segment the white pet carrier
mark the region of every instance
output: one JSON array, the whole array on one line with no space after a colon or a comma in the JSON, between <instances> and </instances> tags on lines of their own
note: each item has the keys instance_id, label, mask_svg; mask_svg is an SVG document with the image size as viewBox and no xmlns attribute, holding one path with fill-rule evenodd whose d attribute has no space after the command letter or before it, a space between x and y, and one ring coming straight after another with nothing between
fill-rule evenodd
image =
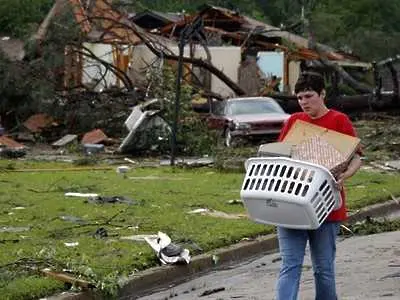
<instances>
[{"instance_id":1,"label":"white pet carrier","mask_svg":"<svg viewBox=\"0 0 400 300\"><path fill-rule=\"evenodd\" d=\"M250 218L259 223L276 225L288 228L303 229L314 229L318 228L330 213L341 206L341 198L340 193L336 186L334 178L327 168L314 164L282 157L258 157L248 159L245 164L246 170L246 174L242 185L241 196Z\"/></svg>"}]
</instances>

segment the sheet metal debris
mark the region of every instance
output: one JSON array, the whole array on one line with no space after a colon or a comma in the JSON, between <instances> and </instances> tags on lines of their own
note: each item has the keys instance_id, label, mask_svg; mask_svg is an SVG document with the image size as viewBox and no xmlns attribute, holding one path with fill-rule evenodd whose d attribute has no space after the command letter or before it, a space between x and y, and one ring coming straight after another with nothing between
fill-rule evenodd
<instances>
[{"instance_id":1,"label":"sheet metal debris","mask_svg":"<svg viewBox=\"0 0 400 300\"><path fill-rule=\"evenodd\" d=\"M158 102L158 99L152 99L142 104L138 105L133 108L131 113L124 123L125 126L129 132L127 136L123 140L119 148L119 152L128 152L136 150L145 149L157 148L159 144L168 140L171 129L166 121L158 115L159 110L144 110L151 105Z\"/></svg>"},{"instance_id":2,"label":"sheet metal debris","mask_svg":"<svg viewBox=\"0 0 400 300\"><path fill-rule=\"evenodd\" d=\"M148 235L142 234L144 235L139 235L123 236L119 238L122 240L127 240L137 242L146 242L146 238L149 239L153 240L158 238L158 236L156 235Z\"/></svg>"},{"instance_id":3,"label":"sheet metal debris","mask_svg":"<svg viewBox=\"0 0 400 300\"><path fill-rule=\"evenodd\" d=\"M3 135L4 136L0 136L0 148L4 148L3 147L11 149L21 149L25 148L25 146L8 137Z\"/></svg>"},{"instance_id":4,"label":"sheet metal debris","mask_svg":"<svg viewBox=\"0 0 400 300\"><path fill-rule=\"evenodd\" d=\"M86 133L82 138L81 143L84 144L97 144L102 143L108 140L108 138L104 132L100 129L95 129L91 131Z\"/></svg>"},{"instance_id":5,"label":"sheet metal debris","mask_svg":"<svg viewBox=\"0 0 400 300\"><path fill-rule=\"evenodd\" d=\"M74 134L68 134L66 135L60 139L53 143L52 144L53 147L62 147L67 145L77 140L78 136Z\"/></svg>"},{"instance_id":6,"label":"sheet metal debris","mask_svg":"<svg viewBox=\"0 0 400 300\"><path fill-rule=\"evenodd\" d=\"M58 125L52 117L46 114L37 114L33 115L26 120L23 124L30 132L35 133L39 133L44 129L53 126L58 126Z\"/></svg>"},{"instance_id":7,"label":"sheet metal debris","mask_svg":"<svg viewBox=\"0 0 400 300\"><path fill-rule=\"evenodd\" d=\"M205 208L201 208L193 210L187 213L192 214L198 214L204 216L208 216L220 218L229 219L240 219L247 218L247 215L243 214L230 214L223 212L211 209Z\"/></svg>"}]
</instances>

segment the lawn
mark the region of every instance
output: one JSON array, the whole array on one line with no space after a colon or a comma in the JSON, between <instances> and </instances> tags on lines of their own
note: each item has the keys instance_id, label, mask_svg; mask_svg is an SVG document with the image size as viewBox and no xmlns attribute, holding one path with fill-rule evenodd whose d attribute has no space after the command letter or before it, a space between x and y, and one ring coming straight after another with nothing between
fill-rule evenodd
<instances>
[{"instance_id":1,"label":"lawn","mask_svg":"<svg viewBox=\"0 0 400 300\"><path fill-rule=\"evenodd\" d=\"M238 199L244 174L240 172L220 172L212 168L189 169L164 167L135 167L124 176L116 172L116 165L78 167L70 163L51 163L1 160L0 165L0 268L0 294L3 299L33 299L45 296L65 288L63 284L42 275L39 270L47 267L57 270L67 269L110 292L116 288L118 280L131 274L158 264L156 256L147 243L121 239L121 237L143 234L155 234L159 231L167 233L174 242L183 244L194 255L234 243L246 237L253 237L273 232L273 227L253 223L245 218L231 219L189 214L194 209L207 208L231 214L244 214L245 210L241 204L233 204L229 201ZM371 204L384 201L400 194L399 175L385 174L361 171L347 183L349 209L355 209ZM86 198L66 197L66 192L95 193L105 197L126 196L131 203L94 203ZM105 238L95 234L99 228L104 228L107 233Z\"/></svg>"}]
</instances>

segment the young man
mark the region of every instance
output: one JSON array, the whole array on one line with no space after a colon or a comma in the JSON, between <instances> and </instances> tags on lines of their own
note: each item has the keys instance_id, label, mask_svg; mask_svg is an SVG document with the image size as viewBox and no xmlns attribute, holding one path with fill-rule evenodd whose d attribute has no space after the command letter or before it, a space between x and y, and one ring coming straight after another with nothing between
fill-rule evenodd
<instances>
[{"instance_id":1,"label":"young man","mask_svg":"<svg viewBox=\"0 0 400 300\"><path fill-rule=\"evenodd\" d=\"M337 177L338 188L340 188L343 201L341 208L331 213L323 224L317 230L300 230L277 227L280 252L282 259L282 263L277 284L277 300L297 300L302 267L307 241L309 242L315 281L315 300L336 300L335 269L336 237L340 228L340 222L347 219L343 186L344 180L354 175L361 165L360 152L359 150L351 160L346 171ZM323 127L353 136L356 134L351 122L345 114L327 108L324 101L326 95L323 77L319 73L311 72L304 72L300 76L295 86L295 92L302 112L292 114L283 127L279 137L280 142L297 119L302 120Z\"/></svg>"}]
</instances>

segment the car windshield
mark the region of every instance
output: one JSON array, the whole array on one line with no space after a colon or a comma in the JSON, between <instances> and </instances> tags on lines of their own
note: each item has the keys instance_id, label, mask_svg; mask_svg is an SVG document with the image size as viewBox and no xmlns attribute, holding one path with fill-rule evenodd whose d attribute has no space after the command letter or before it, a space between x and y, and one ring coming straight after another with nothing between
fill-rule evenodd
<instances>
[{"instance_id":1,"label":"car windshield","mask_svg":"<svg viewBox=\"0 0 400 300\"><path fill-rule=\"evenodd\" d=\"M277 113L284 113L283 109L274 100L264 99L242 99L240 100L228 101L227 110L227 115L235 115L254 114Z\"/></svg>"}]
</instances>

